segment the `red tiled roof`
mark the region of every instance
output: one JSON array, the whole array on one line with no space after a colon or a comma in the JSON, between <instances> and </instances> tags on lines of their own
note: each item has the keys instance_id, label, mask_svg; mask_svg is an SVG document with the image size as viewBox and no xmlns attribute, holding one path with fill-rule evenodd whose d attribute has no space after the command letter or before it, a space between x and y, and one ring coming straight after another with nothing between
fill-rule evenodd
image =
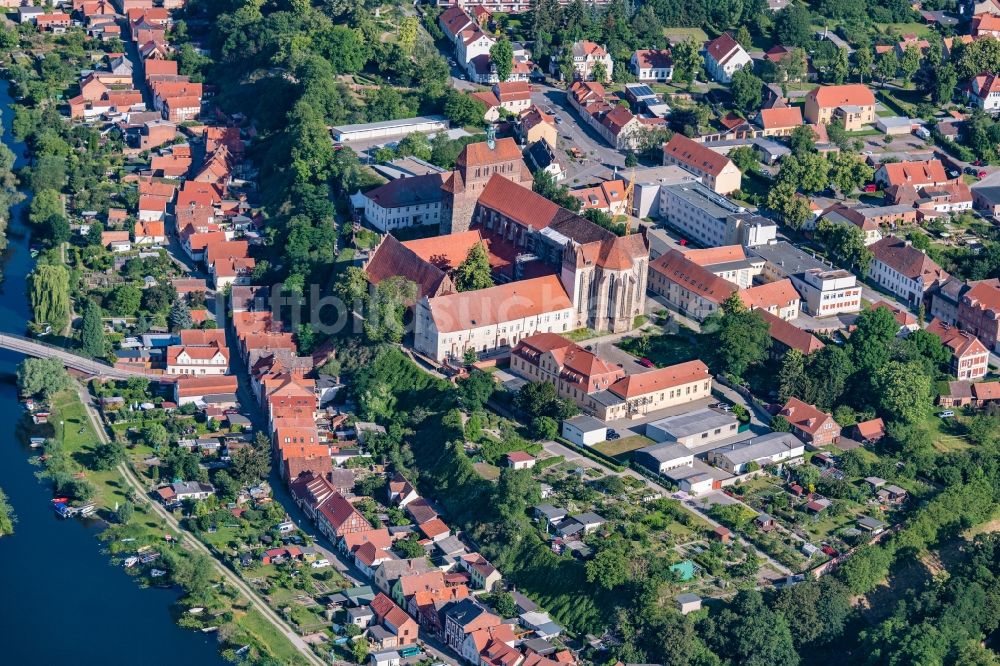
<instances>
[{"instance_id":1,"label":"red tiled roof","mask_svg":"<svg viewBox=\"0 0 1000 666\"><path fill-rule=\"evenodd\" d=\"M651 49L649 50L637 50L635 53L637 63L640 68L647 69L654 69L667 68L672 66L672 56L669 49Z\"/></svg>"},{"instance_id":2,"label":"red tiled roof","mask_svg":"<svg viewBox=\"0 0 1000 666\"><path fill-rule=\"evenodd\" d=\"M664 153L683 163L716 176L732 163L728 158L689 138L677 132L663 148Z\"/></svg>"},{"instance_id":3,"label":"red tiled roof","mask_svg":"<svg viewBox=\"0 0 1000 666\"><path fill-rule=\"evenodd\" d=\"M708 42L705 48L707 53L712 59L721 64L732 52L740 46L729 32L726 32L715 39Z\"/></svg>"},{"instance_id":4,"label":"red tiled roof","mask_svg":"<svg viewBox=\"0 0 1000 666\"><path fill-rule=\"evenodd\" d=\"M874 106L875 102L874 96L870 89L864 84L848 84L844 85L820 86L807 93L807 98L814 99L820 108L835 107L848 105L861 106Z\"/></svg>"},{"instance_id":5,"label":"red tiled roof","mask_svg":"<svg viewBox=\"0 0 1000 666\"><path fill-rule=\"evenodd\" d=\"M925 287L937 281L947 279L949 274L925 254L912 246L902 239L894 236L888 236L869 246L875 258L899 273L911 279L920 280Z\"/></svg>"},{"instance_id":6,"label":"red tiled roof","mask_svg":"<svg viewBox=\"0 0 1000 666\"><path fill-rule=\"evenodd\" d=\"M798 126L803 124L803 119L800 107L796 106L780 108L762 109L759 113L759 123L762 128L767 129L785 128Z\"/></svg>"},{"instance_id":7,"label":"red tiled roof","mask_svg":"<svg viewBox=\"0 0 1000 666\"><path fill-rule=\"evenodd\" d=\"M792 303L800 300L800 296L788 278L751 287L739 292L740 300L750 309L756 308L767 309L774 307L787 307Z\"/></svg>"},{"instance_id":8,"label":"red tiled roof","mask_svg":"<svg viewBox=\"0 0 1000 666\"><path fill-rule=\"evenodd\" d=\"M933 334L939 338L945 346L949 348L956 357L961 358L968 355L988 354L988 350L979 339L970 333L949 325L936 318L931 324L927 326L926 331Z\"/></svg>"},{"instance_id":9,"label":"red tiled roof","mask_svg":"<svg viewBox=\"0 0 1000 666\"><path fill-rule=\"evenodd\" d=\"M949 179L940 160L934 159L933 160L890 163L882 165L889 185L913 185L917 187L947 182Z\"/></svg>"},{"instance_id":10,"label":"red tiled roof","mask_svg":"<svg viewBox=\"0 0 1000 666\"><path fill-rule=\"evenodd\" d=\"M672 249L650 263L650 270L661 274L668 280L677 284L704 299L716 304L720 304L736 290L736 286L687 258L678 250Z\"/></svg>"},{"instance_id":11,"label":"red tiled roof","mask_svg":"<svg viewBox=\"0 0 1000 666\"><path fill-rule=\"evenodd\" d=\"M796 349L806 355L823 348L824 343L807 331L762 309L760 313L768 324L771 338L792 349Z\"/></svg>"},{"instance_id":12,"label":"red tiled roof","mask_svg":"<svg viewBox=\"0 0 1000 666\"><path fill-rule=\"evenodd\" d=\"M795 397L791 397L779 413L786 418L788 422L800 430L814 436L828 420L832 420L832 416L823 412L814 406L804 402Z\"/></svg>"},{"instance_id":13,"label":"red tiled roof","mask_svg":"<svg viewBox=\"0 0 1000 666\"><path fill-rule=\"evenodd\" d=\"M710 378L707 365L698 359L646 372L637 373L620 379L609 388L612 393L626 399L648 394L653 392Z\"/></svg>"},{"instance_id":14,"label":"red tiled roof","mask_svg":"<svg viewBox=\"0 0 1000 666\"><path fill-rule=\"evenodd\" d=\"M558 205L531 190L510 180L499 174L493 174L479 197L479 204L496 211L509 218L535 230L545 228L552 223L560 209Z\"/></svg>"},{"instance_id":15,"label":"red tiled roof","mask_svg":"<svg viewBox=\"0 0 1000 666\"><path fill-rule=\"evenodd\" d=\"M443 333L495 325L499 323L571 308L572 302L557 276L546 276L501 285L476 291L451 294L430 298L428 304L438 332Z\"/></svg>"},{"instance_id":16,"label":"red tiled roof","mask_svg":"<svg viewBox=\"0 0 1000 666\"><path fill-rule=\"evenodd\" d=\"M508 161L521 160L521 152L515 140L511 138L501 138L496 140L494 149L490 149L487 142L469 143L462 151L456 161L456 165L469 167L484 166Z\"/></svg>"}]
</instances>

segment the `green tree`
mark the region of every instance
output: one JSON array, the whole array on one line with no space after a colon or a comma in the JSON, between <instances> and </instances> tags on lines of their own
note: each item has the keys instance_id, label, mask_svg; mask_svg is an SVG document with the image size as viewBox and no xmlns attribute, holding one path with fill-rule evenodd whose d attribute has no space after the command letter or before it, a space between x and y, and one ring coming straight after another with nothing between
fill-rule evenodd
<instances>
[{"instance_id":1,"label":"green tree","mask_svg":"<svg viewBox=\"0 0 1000 666\"><path fill-rule=\"evenodd\" d=\"M797 666L800 660L795 651L788 622L782 614L774 611L765 604L761 593L755 590L741 590L727 607L720 611L714 625L717 629L706 639L719 656L744 666Z\"/></svg>"},{"instance_id":2,"label":"green tree","mask_svg":"<svg viewBox=\"0 0 1000 666\"><path fill-rule=\"evenodd\" d=\"M506 82L510 77L513 70L513 47L510 41L506 38L502 37L494 43L490 50L490 59L495 69L500 82Z\"/></svg>"},{"instance_id":3,"label":"green tree","mask_svg":"<svg viewBox=\"0 0 1000 666\"><path fill-rule=\"evenodd\" d=\"M852 334L846 346L856 369L870 376L883 366L889 358L899 327L890 308L879 307L866 310L861 313L856 321L856 329Z\"/></svg>"},{"instance_id":4,"label":"green tree","mask_svg":"<svg viewBox=\"0 0 1000 666\"><path fill-rule=\"evenodd\" d=\"M759 108L761 103L763 82L759 77L755 76L750 68L746 67L736 71L732 76L730 87L734 105L745 113L749 113Z\"/></svg>"},{"instance_id":5,"label":"green tree","mask_svg":"<svg viewBox=\"0 0 1000 666\"><path fill-rule=\"evenodd\" d=\"M142 292L138 287L130 284L118 284L112 291L109 301L109 308L115 315L122 316L131 316L136 314L139 310L141 306Z\"/></svg>"},{"instance_id":6,"label":"green tree","mask_svg":"<svg viewBox=\"0 0 1000 666\"><path fill-rule=\"evenodd\" d=\"M831 72L831 76L834 82L839 85L845 82L850 73L849 55L846 48L840 47L837 51L837 56L833 64Z\"/></svg>"},{"instance_id":7,"label":"green tree","mask_svg":"<svg viewBox=\"0 0 1000 666\"><path fill-rule=\"evenodd\" d=\"M81 349L83 353L93 358L102 358L107 355L108 347L101 315L100 308L94 301L88 299L85 307L81 333Z\"/></svg>"},{"instance_id":8,"label":"green tree","mask_svg":"<svg viewBox=\"0 0 1000 666\"><path fill-rule=\"evenodd\" d=\"M477 369L471 372L468 377L459 379L456 384L460 403L467 411L474 412L483 408L494 392L496 385L492 375Z\"/></svg>"},{"instance_id":9,"label":"green tree","mask_svg":"<svg viewBox=\"0 0 1000 666\"><path fill-rule=\"evenodd\" d=\"M118 465L125 460L125 448L120 442L113 441L98 444L94 449L92 461L93 468L99 471L107 471L113 469Z\"/></svg>"},{"instance_id":10,"label":"green tree","mask_svg":"<svg viewBox=\"0 0 1000 666\"><path fill-rule=\"evenodd\" d=\"M609 590L622 585L630 579L629 560L624 548L618 543L614 543L601 548L597 554L586 563L586 571L587 581Z\"/></svg>"},{"instance_id":11,"label":"green tree","mask_svg":"<svg viewBox=\"0 0 1000 666\"><path fill-rule=\"evenodd\" d=\"M784 355L778 377L779 387L779 399L785 401L791 397L801 397L807 394L808 377L805 366L805 357L802 352L796 349L791 349Z\"/></svg>"},{"instance_id":12,"label":"green tree","mask_svg":"<svg viewBox=\"0 0 1000 666\"><path fill-rule=\"evenodd\" d=\"M899 61L894 50L890 50L883 54L878 61L875 68L875 74L879 77L881 85L884 86L886 80L890 80L895 78L900 66Z\"/></svg>"},{"instance_id":13,"label":"green tree","mask_svg":"<svg viewBox=\"0 0 1000 666\"><path fill-rule=\"evenodd\" d=\"M798 156L816 151L816 136L813 130L807 125L800 125L794 129L789 138L789 144L793 154Z\"/></svg>"},{"instance_id":14,"label":"green tree","mask_svg":"<svg viewBox=\"0 0 1000 666\"><path fill-rule=\"evenodd\" d=\"M777 213L783 223L794 229L800 229L812 215L808 200L795 191L795 186L788 182L782 182L769 189L766 206Z\"/></svg>"},{"instance_id":15,"label":"green tree","mask_svg":"<svg viewBox=\"0 0 1000 666\"><path fill-rule=\"evenodd\" d=\"M700 52L701 48L692 38L675 45L672 50L674 65L673 79L689 86L697 79L703 68L703 60Z\"/></svg>"},{"instance_id":16,"label":"green tree","mask_svg":"<svg viewBox=\"0 0 1000 666\"><path fill-rule=\"evenodd\" d=\"M190 310L183 299L177 299L172 303L168 316L169 329L173 332L192 328L193 322Z\"/></svg>"},{"instance_id":17,"label":"green tree","mask_svg":"<svg viewBox=\"0 0 1000 666\"><path fill-rule=\"evenodd\" d=\"M69 300L69 273L64 266L59 265L39 264L29 277L30 287L29 295L36 324L48 324L56 331L62 331L68 323L70 307Z\"/></svg>"},{"instance_id":18,"label":"green tree","mask_svg":"<svg viewBox=\"0 0 1000 666\"><path fill-rule=\"evenodd\" d=\"M846 152L839 152L828 156L830 182L840 191L841 195L845 196L860 188L872 179L874 170L861 158Z\"/></svg>"},{"instance_id":19,"label":"green tree","mask_svg":"<svg viewBox=\"0 0 1000 666\"><path fill-rule=\"evenodd\" d=\"M817 405L821 409L829 411L844 398L845 389L855 369L850 356L842 347L835 345L827 345L809 356L807 367L809 378L807 385L807 394L798 396L807 402Z\"/></svg>"},{"instance_id":20,"label":"green tree","mask_svg":"<svg viewBox=\"0 0 1000 666\"><path fill-rule=\"evenodd\" d=\"M591 69L591 75L594 80L598 82L605 83L609 81L609 78L607 68L603 62L598 61L594 63Z\"/></svg>"},{"instance_id":21,"label":"green tree","mask_svg":"<svg viewBox=\"0 0 1000 666\"><path fill-rule=\"evenodd\" d=\"M33 358L27 358L18 365L17 372L17 381L19 390L22 395L33 396L41 395L47 399L71 386L71 380L66 370L58 359L54 358L37 359Z\"/></svg>"},{"instance_id":22,"label":"green tree","mask_svg":"<svg viewBox=\"0 0 1000 666\"><path fill-rule=\"evenodd\" d=\"M790 432L791 426L787 418L779 414L775 416L771 419L770 426L771 430L775 432Z\"/></svg>"},{"instance_id":23,"label":"green tree","mask_svg":"<svg viewBox=\"0 0 1000 666\"><path fill-rule=\"evenodd\" d=\"M503 591L494 595L491 600L494 610L503 618L510 618L517 615L517 605L513 596L510 592Z\"/></svg>"},{"instance_id":24,"label":"green tree","mask_svg":"<svg viewBox=\"0 0 1000 666\"><path fill-rule=\"evenodd\" d=\"M811 20L808 9L803 5L790 4L775 15L772 34L776 42L783 45L802 47L808 46L812 40Z\"/></svg>"},{"instance_id":25,"label":"green tree","mask_svg":"<svg viewBox=\"0 0 1000 666\"><path fill-rule=\"evenodd\" d=\"M397 32L397 42L405 53L411 53L416 45L419 27L419 23L416 17L410 16L406 16L400 22Z\"/></svg>"},{"instance_id":26,"label":"green tree","mask_svg":"<svg viewBox=\"0 0 1000 666\"><path fill-rule=\"evenodd\" d=\"M715 351L720 370L739 378L752 366L760 364L766 359L771 340L767 323L759 313L751 311L743 304L737 291L721 304L721 318L718 330L714 333Z\"/></svg>"},{"instance_id":27,"label":"green tree","mask_svg":"<svg viewBox=\"0 0 1000 666\"><path fill-rule=\"evenodd\" d=\"M905 424L914 424L922 418L931 404L932 378L927 375L919 363L902 363L898 361L890 360L876 371L872 379L875 394L878 398L879 408L883 418Z\"/></svg>"},{"instance_id":28,"label":"green tree","mask_svg":"<svg viewBox=\"0 0 1000 666\"><path fill-rule=\"evenodd\" d=\"M933 85L931 89L932 101L936 104L948 103L954 95L958 82L958 77L956 69L951 63L946 63L933 68L932 72L934 76Z\"/></svg>"},{"instance_id":29,"label":"green tree","mask_svg":"<svg viewBox=\"0 0 1000 666\"><path fill-rule=\"evenodd\" d=\"M401 342L405 328L403 319L407 305L416 300L417 290L415 283L398 276L379 281L374 293L368 300L368 310L364 325L365 334L372 342L389 342L396 343Z\"/></svg>"},{"instance_id":30,"label":"green tree","mask_svg":"<svg viewBox=\"0 0 1000 666\"><path fill-rule=\"evenodd\" d=\"M908 44L905 49L902 57L899 61L899 68L903 75L905 87L911 87L911 82L914 75L920 67L921 61L921 51L915 44Z\"/></svg>"},{"instance_id":31,"label":"green tree","mask_svg":"<svg viewBox=\"0 0 1000 666\"><path fill-rule=\"evenodd\" d=\"M836 223L821 219L817 226L817 239L822 242L833 259L839 263L852 269L859 274L865 274L873 257L872 253L865 244L864 232L858 227L851 224Z\"/></svg>"},{"instance_id":32,"label":"green tree","mask_svg":"<svg viewBox=\"0 0 1000 666\"><path fill-rule=\"evenodd\" d=\"M494 286L490 268L488 252L484 244L481 242L474 245L469 251L466 258L455 270L453 276L456 287L459 292L480 290Z\"/></svg>"},{"instance_id":33,"label":"green tree","mask_svg":"<svg viewBox=\"0 0 1000 666\"><path fill-rule=\"evenodd\" d=\"M742 173L754 172L758 171L760 167L760 163L753 148L749 146L739 146L730 152L728 156Z\"/></svg>"},{"instance_id":34,"label":"green tree","mask_svg":"<svg viewBox=\"0 0 1000 666\"><path fill-rule=\"evenodd\" d=\"M398 540L392 547L397 551L406 559L424 558L427 554L425 548L420 544L419 539L416 535L412 535L405 539Z\"/></svg>"},{"instance_id":35,"label":"green tree","mask_svg":"<svg viewBox=\"0 0 1000 666\"><path fill-rule=\"evenodd\" d=\"M537 416L531 422L531 432L533 437L537 440L552 440L558 435L559 429L559 425L556 420L548 416Z\"/></svg>"},{"instance_id":36,"label":"green tree","mask_svg":"<svg viewBox=\"0 0 1000 666\"><path fill-rule=\"evenodd\" d=\"M872 68L874 61L873 53L870 47L863 47L856 50L854 54L855 64L855 70L858 76L860 82L864 82L865 76L871 73Z\"/></svg>"},{"instance_id":37,"label":"green tree","mask_svg":"<svg viewBox=\"0 0 1000 666\"><path fill-rule=\"evenodd\" d=\"M753 46L752 43L752 37L748 28L744 25L740 25L737 29L733 36L736 42L746 50L751 50Z\"/></svg>"},{"instance_id":38,"label":"green tree","mask_svg":"<svg viewBox=\"0 0 1000 666\"><path fill-rule=\"evenodd\" d=\"M270 472L270 456L269 451L260 451L255 447L244 447L235 451L232 456L232 463L230 471L234 479L244 487L254 485L262 479L266 479Z\"/></svg>"},{"instance_id":39,"label":"green tree","mask_svg":"<svg viewBox=\"0 0 1000 666\"><path fill-rule=\"evenodd\" d=\"M151 422L144 425L140 431L139 435L139 439L146 445L157 451L167 444L169 440L169 435L167 430L161 423L155 422Z\"/></svg>"}]
</instances>

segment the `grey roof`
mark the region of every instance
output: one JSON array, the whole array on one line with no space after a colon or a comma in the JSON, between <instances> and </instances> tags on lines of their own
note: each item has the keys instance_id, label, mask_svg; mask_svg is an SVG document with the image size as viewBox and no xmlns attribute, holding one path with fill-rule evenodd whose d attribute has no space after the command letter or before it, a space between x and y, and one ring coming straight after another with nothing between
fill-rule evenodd
<instances>
[{"instance_id":1,"label":"grey roof","mask_svg":"<svg viewBox=\"0 0 1000 666\"><path fill-rule=\"evenodd\" d=\"M901 495L902 494L906 494L906 490L900 487L895 485L890 484L884 486L883 489L893 494Z\"/></svg>"},{"instance_id":2,"label":"grey roof","mask_svg":"<svg viewBox=\"0 0 1000 666\"><path fill-rule=\"evenodd\" d=\"M801 273L814 268L825 269L829 268L828 264L786 241L780 241L772 244L755 246L747 249L751 254L761 258L773 265L780 267L783 272L787 274Z\"/></svg>"},{"instance_id":3,"label":"grey roof","mask_svg":"<svg viewBox=\"0 0 1000 666\"><path fill-rule=\"evenodd\" d=\"M660 429L675 440L706 431L738 423L738 419L730 413L707 408L668 417L649 423L647 427L652 426ZM641 451L645 451L656 447L647 447Z\"/></svg>"},{"instance_id":4,"label":"grey roof","mask_svg":"<svg viewBox=\"0 0 1000 666\"><path fill-rule=\"evenodd\" d=\"M877 117L875 122L888 128L893 127L908 127L913 124L913 120L906 117L895 116L891 117Z\"/></svg>"},{"instance_id":5,"label":"grey roof","mask_svg":"<svg viewBox=\"0 0 1000 666\"><path fill-rule=\"evenodd\" d=\"M878 477L873 476L865 477L865 481L875 487L881 487L886 483L885 479Z\"/></svg>"},{"instance_id":6,"label":"grey roof","mask_svg":"<svg viewBox=\"0 0 1000 666\"><path fill-rule=\"evenodd\" d=\"M605 519L593 512L588 511L574 516L571 518L582 525L596 524L600 525L606 523Z\"/></svg>"},{"instance_id":7,"label":"grey roof","mask_svg":"<svg viewBox=\"0 0 1000 666\"><path fill-rule=\"evenodd\" d=\"M684 200L714 218L721 219L733 214L747 213L747 209L718 194L699 182L691 182L680 184L666 185L664 189L672 195Z\"/></svg>"},{"instance_id":8,"label":"grey roof","mask_svg":"<svg viewBox=\"0 0 1000 666\"><path fill-rule=\"evenodd\" d=\"M867 516L863 516L858 519L857 524L862 527L870 529L877 529L885 527L885 523Z\"/></svg>"},{"instance_id":9,"label":"grey roof","mask_svg":"<svg viewBox=\"0 0 1000 666\"><path fill-rule=\"evenodd\" d=\"M605 423L591 416L584 414L580 414L564 421L564 423L568 423L574 426L584 432L591 432L596 430L603 429L607 427Z\"/></svg>"},{"instance_id":10,"label":"grey roof","mask_svg":"<svg viewBox=\"0 0 1000 666\"><path fill-rule=\"evenodd\" d=\"M702 598L695 594L689 593L684 593L677 595L676 600L681 603L687 603L700 602Z\"/></svg>"},{"instance_id":11,"label":"grey roof","mask_svg":"<svg viewBox=\"0 0 1000 666\"><path fill-rule=\"evenodd\" d=\"M804 443L791 433L773 432L759 437L725 446L712 451L712 453L720 455L735 465L745 464L761 458L773 456L788 449L799 448L804 448Z\"/></svg>"},{"instance_id":12,"label":"grey roof","mask_svg":"<svg viewBox=\"0 0 1000 666\"><path fill-rule=\"evenodd\" d=\"M436 542L434 545L446 555L451 555L458 554L466 550L465 546L456 535L450 535Z\"/></svg>"},{"instance_id":13,"label":"grey roof","mask_svg":"<svg viewBox=\"0 0 1000 666\"><path fill-rule=\"evenodd\" d=\"M369 605L363 605L347 608L347 615L353 619L375 616Z\"/></svg>"},{"instance_id":14,"label":"grey roof","mask_svg":"<svg viewBox=\"0 0 1000 666\"><path fill-rule=\"evenodd\" d=\"M597 403L607 407L619 404L623 402L622 398L605 389L591 394L589 397Z\"/></svg>"},{"instance_id":15,"label":"grey roof","mask_svg":"<svg viewBox=\"0 0 1000 666\"><path fill-rule=\"evenodd\" d=\"M565 517L568 512L564 509L556 507L550 504L542 504L534 507L535 511L543 515L550 520L556 520Z\"/></svg>"},{"instance_id":16,"label":"grey roof","mask_svg":"<svg viewBox=\"0 0 1000 666\"><path fill-rule=\"evenodd\" d=\"M691 450L684 446L673 442L664 442L639 449L636 453L648 456L661 463L693 456Z\"/></svg>"},{"instance_id":17,"label":"grey roof","mask_svg":"<svg viewBox=\"0 0 1000 666\"><path fill-rule=\"evenodd\" d=\"M332 128L334 133L345 133L375 129L381 129L414 126L429 123L443 123L447 127L449 123L446 117L439 115L432 116L420 116L412 118L397 119L377 122L345 125L336 126Z\"/></svg>"}]
</instances>

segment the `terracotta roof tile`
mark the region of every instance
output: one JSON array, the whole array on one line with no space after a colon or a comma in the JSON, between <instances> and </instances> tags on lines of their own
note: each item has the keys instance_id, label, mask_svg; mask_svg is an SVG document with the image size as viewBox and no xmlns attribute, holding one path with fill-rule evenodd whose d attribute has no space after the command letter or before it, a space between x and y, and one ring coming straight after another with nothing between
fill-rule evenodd
<instances>
[{"instance_id":1,"label":"terracotta roof tile","mask_svg":"<svg viewBox=\"0 0 1000 666\"><path fill-rule=\"evenodd\" d=\"M648 394L657 391L698 381L710 379L707 365L700 360L693 360L687 362L645 372L630 375L619 380L608 389L620 397L626 399Z\"/></svg>"}]
</instances>

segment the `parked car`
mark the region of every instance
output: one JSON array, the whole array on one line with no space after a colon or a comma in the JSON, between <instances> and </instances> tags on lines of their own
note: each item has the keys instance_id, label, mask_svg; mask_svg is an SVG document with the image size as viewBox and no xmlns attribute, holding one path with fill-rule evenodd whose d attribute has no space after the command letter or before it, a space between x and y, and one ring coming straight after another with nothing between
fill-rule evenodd
<instances>
[{"instance_id":1,"label":"parked car","mask_svg":"<svg viewBox=\"0 0 1000 666\"><path fill-rule=\"evenodd\" d=\"M645 357L638 359L639 363L645 367L650 368L656 368L655 364L649 359Z\"/></svg>"},{"instance_id":2,"label":"parked car","mask_svg":"<svg viewBox=\"0 0 1000 666\"><path fill-rule=\"evenodd\" d=\"M940 418L949 418L954 416L955 414L953 410L945 410L936 415Z\"/></svg>"},{"instance_id":3,"label":"parked car","mask_svg":"<svg viewBox=\"0 0 1000 666\"><path fill-rule=\"evenodd\" d=\"M555 119L556 124L561 124L563 121L561 117L561 116L556 115L554 119Z\"/></svg>"},{"instance_id":4,"label":"parked car","mask_svg":"<svg viewBox=\"0 0 1000 666\"><path fill-rule=\"evenodd\" d=\"M869 183L864 186L864 192L869 193L873 193L877 191L877 185L873 183Z\"/></svg>"},{"instance_id":5,"label":"parked car","mask_svg":"<svg viewBox=\"0 0 1000 666\"><path fill-rule=\"evenodd\" d=\"M616 430L612 429L608 429L606 437L608 441L620 439L620 434Z\"/></svg>"},{"instance_id":6,"label":"parked car","mask_svg":"<svg viewBox=\"0 0 1000 666\"><path fill-rule=\"evenodd\" d=\"M330 560L323 558L325 559L320 559L312 562L310 566L315 569L325 568L331 566Z\"/></svg>"}]
</instances>

